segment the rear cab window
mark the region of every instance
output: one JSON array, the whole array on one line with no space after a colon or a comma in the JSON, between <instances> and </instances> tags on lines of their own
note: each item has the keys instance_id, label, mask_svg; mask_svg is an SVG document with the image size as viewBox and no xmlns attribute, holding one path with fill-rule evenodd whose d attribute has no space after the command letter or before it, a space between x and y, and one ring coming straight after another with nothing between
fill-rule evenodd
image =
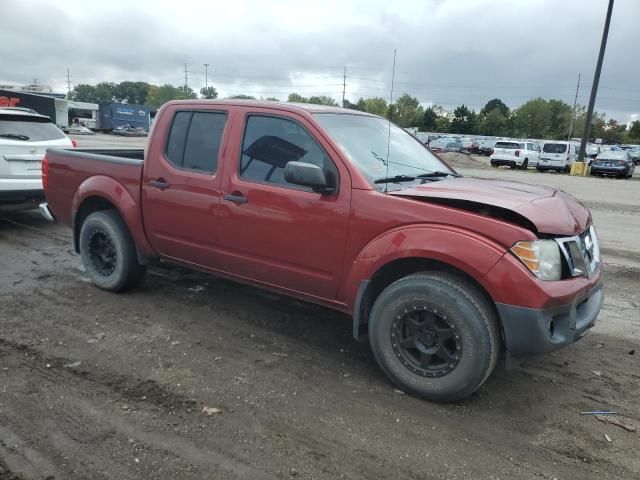
<instances>
[{"instance_id":1,"label":"rear cab window","mask_svg":"<svg viewBox=\"0 0 640 480\"><path fill-rule=\"evenodd\" d=\"M66 138L65 134L59 129L46 117L41 117L25 115L6 115L0 115L0 140L10 140L32 142L39 142L44 141L57 140Z\"/></svg>"},{"instance_id":2,"label":"rear cab window","mask_svg":"<svg viewBox=\"0 0 640 480\"><path fill-rule=\"evenodd\" d=\"M170 163L177 168L205 174L213 174L217 171L219 152L228 115L224 112L200 110L193 111L178 111L174 116L165 151L165 156Z\"/></svg>"}]
</instances>

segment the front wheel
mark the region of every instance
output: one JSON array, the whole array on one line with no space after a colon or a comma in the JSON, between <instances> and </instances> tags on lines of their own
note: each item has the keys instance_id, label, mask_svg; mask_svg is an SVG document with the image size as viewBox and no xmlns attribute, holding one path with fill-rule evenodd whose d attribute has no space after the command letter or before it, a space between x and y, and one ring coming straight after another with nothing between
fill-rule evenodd
<instances>
[{"instance_id":1,"label":"front wheel","mask_svg":"<svg viewBox=\"0 0 640 480\"><path fill-rule=\"evenodd\" d=\"M528 159L525 159L521 167L522 170L527 170L528 168Z\"/></svg>"},{"instance_id":2,"label":"front wheel","mask_svg":"<svg viewBox=\"0 0 640 480\"><path fill-rule=\"evenodd\" d=\"M426 272L405 277L395 282L385 289L375 301L369 321L369 334L371 347L378 364L394 384L409 392L432 401L449 402L464 399L476 390L486 381L496 364L499 352L499 339L496 317L489 303L476 287L455 275L442 272Z\"/></svg>"},{"instance_id":3,"label":"front wheel","mask_svg":"<svg viewBox=\"0 0 640 480\"><path fill-rule=\"evenodd\" d=\"M79 242L81 258L88 274L95 285L102 289L115 292L124 290L137 284L142 278L146 268L138 263L136 247L126 225L115 210L104 210L92 213L83 222L80 233Z\"/></svg>"}]
</instances>

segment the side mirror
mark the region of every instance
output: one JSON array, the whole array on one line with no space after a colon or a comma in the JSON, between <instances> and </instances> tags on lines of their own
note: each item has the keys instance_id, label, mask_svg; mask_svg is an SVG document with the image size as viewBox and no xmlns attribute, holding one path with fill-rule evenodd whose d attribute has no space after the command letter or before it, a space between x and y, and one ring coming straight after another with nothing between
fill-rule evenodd
<instances>
[{"instance_id":1,"label":"side mirror","mask_svg":"<svg viewBox=\"0 0 640 480\"><path fill-rule=\"evenodd\" d=\"M311 187L313 191L325 194L333 193L335 189L327 184L327 180L323 171L318 165L303 162L291 161L285 165L285 180L290 183L298 185Z\"/></svg>"}]
</instances>

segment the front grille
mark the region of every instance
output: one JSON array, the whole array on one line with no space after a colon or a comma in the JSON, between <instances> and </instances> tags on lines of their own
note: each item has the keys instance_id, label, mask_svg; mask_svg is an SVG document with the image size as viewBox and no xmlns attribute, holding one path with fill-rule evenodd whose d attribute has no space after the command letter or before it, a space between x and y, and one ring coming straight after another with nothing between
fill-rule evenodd
<instances>
[{"instance_id":1,"label":"front grille","mask_svg":"<svg viewBox=\"0 0 640 480\"><path fill-rule=\"evenodd\" d=\"M558 238L556 240L566 261L569 271L573 277L580 276L589 277L595 273L600 262L600 256L598 240L593 225L580 234L574 237Z\"/></svg>"}]
</instances>

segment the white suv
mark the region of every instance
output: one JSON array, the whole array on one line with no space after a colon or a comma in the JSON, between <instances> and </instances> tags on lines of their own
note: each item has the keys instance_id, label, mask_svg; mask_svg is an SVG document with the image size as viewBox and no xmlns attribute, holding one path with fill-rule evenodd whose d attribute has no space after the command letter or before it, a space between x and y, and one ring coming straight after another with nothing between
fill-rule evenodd
<instances>
[{"instance_id":1,"label":"white suv","mask_svg":"<svg viewBox=\"0 0 640 480\"><path fill-rule=\"evenodd\" d=\"M44 197L41 175L41 162L47 147L59 147L68 148L76 146L64 133L53 124L49 118L29 109L14 107L0 107L0 211L36 208Z\"/></svg>"},{"instance_id":2,"label":"white suv","mask_svg":"<svg viewBox=\"0 0 640 480\"><path fill-rule=\"evenodd\" d=\"M538 144L532 141L505 140L496 142L490 156L490 162L493 167L504 165L508 166L513 169L518 168L526 169L531 166L537 166L540 156L540 149Z\"/></svg>"}]
</instances>

